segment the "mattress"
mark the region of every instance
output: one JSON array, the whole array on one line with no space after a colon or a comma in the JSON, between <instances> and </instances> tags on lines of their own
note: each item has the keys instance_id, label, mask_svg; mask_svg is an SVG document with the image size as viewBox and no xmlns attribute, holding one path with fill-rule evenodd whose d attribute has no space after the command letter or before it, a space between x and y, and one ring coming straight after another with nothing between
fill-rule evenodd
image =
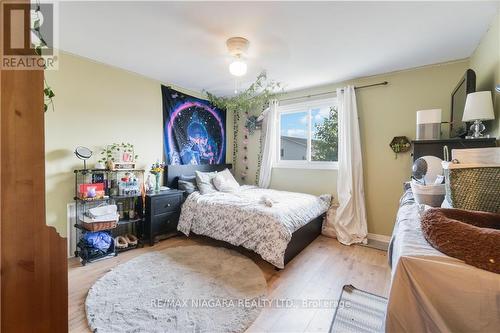
<instances>
[{"instance_id":1,"label":"mattress","mask_svg":"<svg viewBox=\"0 0 500 333\"><path fill-rule=\"evenodd\" d=\"M331 195L317 196L306 194L265 189L246 185L241 187L239 191L231 193L216 192L202 195L197 191L189 195L182 207L178 226L178 230L187 235L191 232L227 242L236 246L242 246L257 253L265 260L279 268L284 268L284 254L293 232L327 211L331 200Z\"/></svg>"},{"instance_id":2,"label":"mattress","mask_svg":"<svg viewBox=\"0 0 500 333\"><path fill-rule=\"evenodd\" d=\"M420 207L411 199L411 189L405 193L402 199L389 249L389 257L392 268L392 281L386 317L386 332L495 332L500 326L500 275L471 266L458 259L450 257L433 248L424 238L420 225Z\"/></svg>"}]
</instances>

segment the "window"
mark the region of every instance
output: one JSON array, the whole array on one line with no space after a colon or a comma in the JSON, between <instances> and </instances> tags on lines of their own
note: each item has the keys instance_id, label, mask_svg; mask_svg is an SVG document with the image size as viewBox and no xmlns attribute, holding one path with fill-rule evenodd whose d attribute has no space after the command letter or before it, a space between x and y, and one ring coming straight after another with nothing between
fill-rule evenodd
<instances>
[{"instance_id":1,"label":"window","mask_svg":"<svg viewBox=\"0 0 500 333\"><path fill-rule=\"evenodd\" d=\"M328 169L337 167L338 153L338 121L336 103L336 99L326 99L310 102L293 104L280 107L278 114L279 119L278 144L279 146L277 150L280 152L276 165L278 167L309 168L324 168Z\"/></svg>"}]
</instances>

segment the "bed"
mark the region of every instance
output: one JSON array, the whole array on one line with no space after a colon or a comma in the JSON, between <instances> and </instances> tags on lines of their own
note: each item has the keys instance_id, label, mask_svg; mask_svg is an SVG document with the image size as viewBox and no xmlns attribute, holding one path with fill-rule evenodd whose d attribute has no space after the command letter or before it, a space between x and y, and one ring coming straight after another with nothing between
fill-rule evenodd
<instances>
[{"instance_id":1,"label":"bed","mask_svg":"<svg viewBox=\"0 0 500 333\"><path fill-rule=\"evenodd\" d=\"M188 236L192 233L209 237L251 250L276 267L281 269L317 237L321 234L323 220L330 203L330 196L317 197L312 195L258 188L254 186L243 185L237 192L231 193L216 192L202 195L198 192L194 192L187 197L182 207L178 226L178 230ZM178 177L194 175L197 170L202 172L221 171L227 168L232 169L230 164L223 165L193 165L167 166L167 187L178 188ZM272 198L272 207L268 206L262 201L263 197Z\"/></svg>"},{"instance_id":2,"label":"bed","mask_svg":"<svg viewBox=\"0 0 500 333\"><path fill-rule=\"evenodd\" d=\"M500 275L468 265L460 260L446 255L433 248L424 238L420 225L419 206L415 203L411 189L407 189L401 200L396 223L389 248L389 258L392 271L392 280L386 318L386 332L495 332L500 326Z\"/></svg>"}]
</instances>

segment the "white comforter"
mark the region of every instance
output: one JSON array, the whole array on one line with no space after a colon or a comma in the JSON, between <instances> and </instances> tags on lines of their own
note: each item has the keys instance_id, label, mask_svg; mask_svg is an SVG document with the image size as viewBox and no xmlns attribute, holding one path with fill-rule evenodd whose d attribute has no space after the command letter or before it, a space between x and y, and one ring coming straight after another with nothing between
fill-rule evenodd
<instances>
[{"instance_id":1,"label":"white comforter","mask_svg":"<svg viewBox=\"0 0 500 333\"><path fill-rule=\"evenodd\" d=\"M319 197L312 195L258 188L253 186L241 186L239 191L231 193L218 192L202 195L198 192L192 193L186 200L182 207L178 230L187 235L191 232L227 242L236 246L242 246L257 253L265 260L279 268L284 268L284 254L293 232L328 210L331 199L331 195L323 195Z\"/></svg>"}]
</instances>

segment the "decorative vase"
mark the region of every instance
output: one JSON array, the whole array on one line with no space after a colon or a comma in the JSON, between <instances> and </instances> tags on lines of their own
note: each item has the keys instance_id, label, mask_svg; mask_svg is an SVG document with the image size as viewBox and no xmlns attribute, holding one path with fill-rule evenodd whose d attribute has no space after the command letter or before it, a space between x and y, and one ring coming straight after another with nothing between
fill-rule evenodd
<instances>
[{"instance_id":1,"label":"decorative vase","mask_svg":"<svg viewBox=\"0 0 500 333\"><path fill-rule=\"evenodd\" d=\"M155 176L155 192L160 192L160 173L156 173Z\"/></svg>"}]
</instances>

